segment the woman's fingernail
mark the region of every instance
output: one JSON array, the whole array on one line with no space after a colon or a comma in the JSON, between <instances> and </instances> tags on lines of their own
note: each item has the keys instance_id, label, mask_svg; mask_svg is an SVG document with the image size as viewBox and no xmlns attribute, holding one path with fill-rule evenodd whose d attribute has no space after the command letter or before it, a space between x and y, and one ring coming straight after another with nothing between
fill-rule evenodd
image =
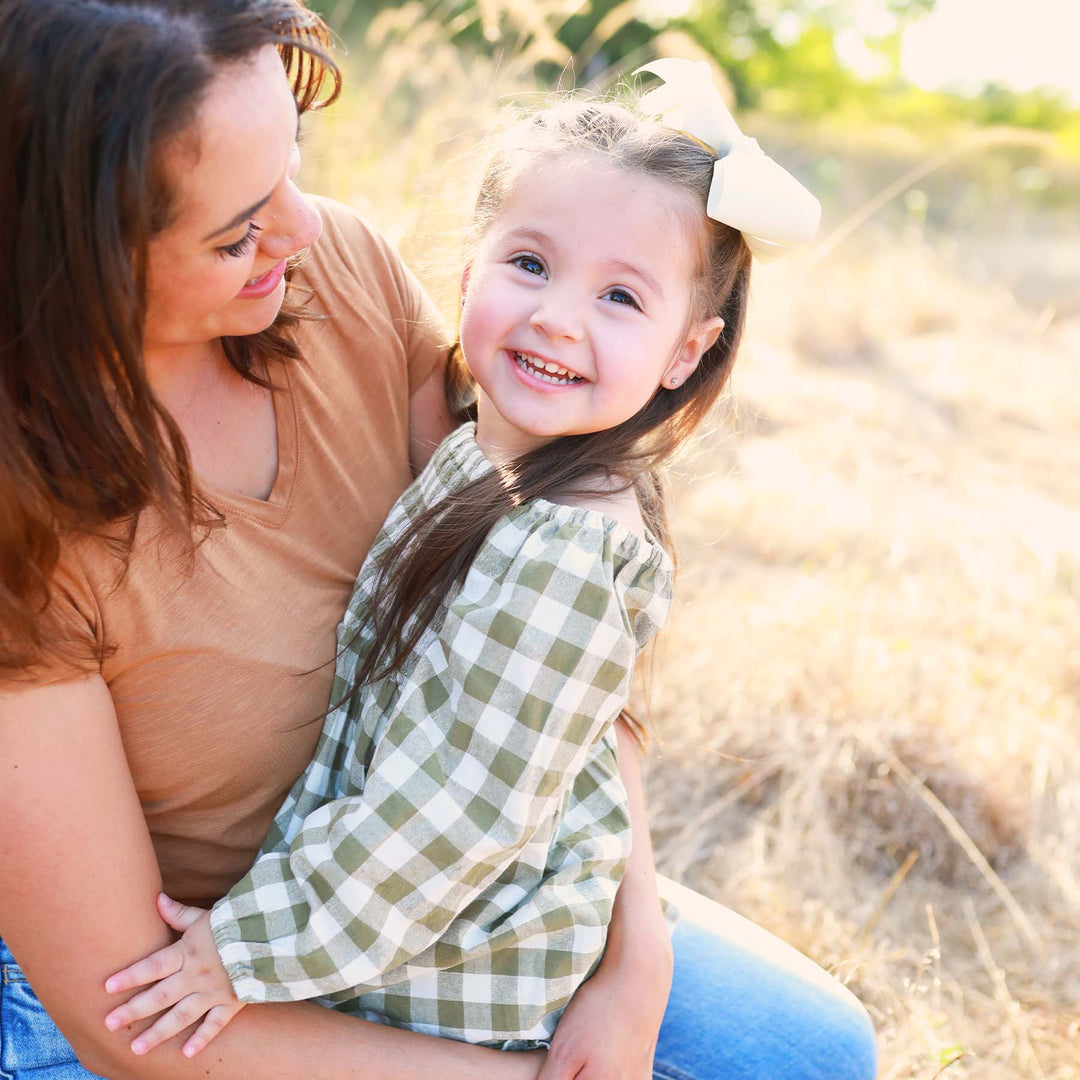
<instances>
[{"instance_id":1,"label":"woman's fingernail","mask_svg":"<svg viewBox=\"0 0 1080 1080\"><path fill-rule=\"evenodd\" d=\"M120 1021L114 1017L110 1016L106 1018L105 1024L108 1030L113 1031L117 1029L120 1025Z\"/></svg>"},{"instance_id":2,"label":"woman's fingernail","mask_svg":"<svg viewBox=\"0 0 1080 1080\"><path fill-rule=\"evenodd\" d=\"M162 893L160 895L160 901L162 905L166 907L170 907L173 905L173 901L166 894Z\"/></svg>"},{"instance_id":3,"label":"woman's fingernail","mask_svg":"<svg viewBox=\"0 0 1080 1080\"><path fill-rule=\"evenodd\" d=\"M111 978L106 981L105 986L106 991L110 993L114 992L115 986L115 981Z\"/></svg>"},{"instance_id":4,"label":"woman's fingernail","mask_svg":"<svg viewBox=\"0 0 1080 1080\"><path fill-rule=\"evenodd\" d=\"M147 1048L145 1043L140 1040L136 1040L132 1044L131 1048L134 1054L139 1055L144 1054Z\"/></svg>"}]
</instances>

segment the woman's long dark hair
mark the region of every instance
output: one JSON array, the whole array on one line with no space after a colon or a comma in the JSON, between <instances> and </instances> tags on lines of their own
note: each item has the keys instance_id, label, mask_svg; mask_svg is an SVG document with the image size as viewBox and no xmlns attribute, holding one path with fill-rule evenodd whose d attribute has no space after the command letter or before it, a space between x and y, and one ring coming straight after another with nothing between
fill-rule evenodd
<instances>
[{"instance_id":1,"label":"woman's long dark hair","mask_svg":"<svg viewBox=\"0 0 1080 1080\"><path fill-rule=\"evenodd\" d=\"M44 616L63 535L70 531L119 533L121 554L126 555L139 511L154 503L191 535L200 507L182 434L149 387L142 362L148 241L171 221L172 196L161 170L161 150L168 139L190 127L215 72L269 44L278 47L300 111L331 101L340 87L326 27L298 0L3 0L0 17L0 281L0 672L18 672L46 651L86 664L76 645L55 635ZM274 324L259 335L222 339L228 361L240 375L258 383L260 359L296 356L288 331L297 318L296 304L287 300Z\"/></svg>"},{"instance_id":2,"label":"woman's long dark hair","mask_svg":"<svg viewBox=\"0 0 1080 1080\"><path fill-rule=\"evenodd\" d=\"M693 223L702 243L691 316L698 320L721 315L725 328L684 384L675 390L660 388L638 413L613 429L555 439L476 479L413 519L388 551L372 598L375 643L358 672L356 685L400 668L455 586L461 583L489 531L504 514L533 499L634 487L649 532L671 550L659 469L706 418L728 379L743 329L748 297L751 255L739 232L704 216L716 157L694 140L610 103L567 103L542 112L512 131L482 180L474 221L474 243L501 209L521 173L537 161L596 154L615 167L661 179L690 194L700 210L700 222ZM459 420L472 416L472 382L459 347L454 347L447 376L448 399Z\"/></svg>"}]
</instances>

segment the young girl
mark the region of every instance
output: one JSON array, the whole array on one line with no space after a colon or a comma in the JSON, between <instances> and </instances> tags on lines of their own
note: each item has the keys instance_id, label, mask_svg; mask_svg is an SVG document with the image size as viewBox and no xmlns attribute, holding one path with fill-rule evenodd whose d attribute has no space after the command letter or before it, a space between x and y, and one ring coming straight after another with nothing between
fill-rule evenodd
<instances>
[{"instance_id":1,"label":"young girl","mask_svg":"<svg viewBox=\"0 0 1080 1080\"><path fill-rule=\"evenodd\" d=\"M677 131L610 104L566 104L541 112L513 130L487 170L477 202L471 254L462 277L461 337L449 378L453 395L472 420L454 431L393 508L362 569L342 627L334 697L313 762L293 787L252 870L215 907L192 922L162 908L183 939L109 979L110 993L161 980L108 1015L111 1029L173 1006L132 1044L141 1054L205 1015L183 1052L198 1053L245 1003L320 998L371 1019L457 1039L514 1049L547 1044L565 1003L598 964L616 891L630 850L630 818L617 768L613 724L626 703L635 656L665 621L673 577L657 470L709 412L731 370L745 315L752 248L801 242L816 228L816 201L741 135L699 66L663 60L648 68L668 80L652 104L682 108Z\"/></svg>"}]
</instances>

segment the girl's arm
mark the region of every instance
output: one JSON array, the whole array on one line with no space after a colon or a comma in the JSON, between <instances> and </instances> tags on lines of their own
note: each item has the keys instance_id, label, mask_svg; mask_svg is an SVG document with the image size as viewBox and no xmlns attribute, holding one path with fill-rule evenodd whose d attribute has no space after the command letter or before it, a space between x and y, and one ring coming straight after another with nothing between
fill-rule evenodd
<instances>
[{"instance_id":1,"label":"girl's arm","mask_svg":"<svg viewBox=\"0 0 1080 1080\"><path fill-rule=\"evenodd\" d=\"M616 1080L650 1080L657 1037L666 1006L673 973L672 946L659 899L640 768L638 744L622 721L617 726L620 771L629 799L633 832L631 856L617 895L603 959L595 975L577 991L560 1019L547 1059L537 1080Z\"/></svg>"},{"instance_id":2,"label":"girl's arm","mask_svg":"<svg viewBox=\"0 0 1080 1080\"><path fill-rule=\"evenodd\" d=\"M136 1058L128 1048L133 1030L108 1032L103 1020L115 1002L103 989L109 973L168 943L170 934L153 909L162 881L124 756L111 699L103 681L97 676L85 680L0 696L0 908L0 930L44 1004L88 1069L115 1080L272 1080L340 1080L378 1075L393 1080L428 1080L432 1077L532 1080L539 1065L538 1055L501 1053L368 1023L311 1004L246 1009L215 1042L214 1052L191 1061L174 1052Z\"/></svg>"},{"instance_id":3,"label":"girl's arm","mask_svg":"<svg viewBox=\"0 0 1080 1080\"><path fill-rule=\"evenodd\" d=\"M593 978L578 991L563 1015L539 1080L570 1080L581 1075L597 1080L607 1077L649 1080L658 1031L664 1015L672 974L672 949L658 895L636 742L623 723L618 723L619 768L630 803L634 834L631 856L616 899L603 960ZM191 1056L205 1047L241 1009L216 949L210 930L208 913L179 905L163 897L158 899L164 921L184 935L181 940L108 980L112 991L127 990L160 980L168 980L117 1008L107 1021L110 1028L155 1013L178 1002L132 1045L136 1053L143 1053L196 1022L202 1021L182 1049Z\"/></svg>"}]
</instances>

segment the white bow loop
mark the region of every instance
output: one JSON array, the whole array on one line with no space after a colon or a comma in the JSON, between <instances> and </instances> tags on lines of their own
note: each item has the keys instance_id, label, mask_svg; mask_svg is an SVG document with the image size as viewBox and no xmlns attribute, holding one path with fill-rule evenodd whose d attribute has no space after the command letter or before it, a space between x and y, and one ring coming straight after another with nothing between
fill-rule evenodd
<instances>
[{"instance_id":1,"label":"white bow loop","mask_svg":"<svg viewBox=\"0 0 1080 1080\"><path fill-rule=\"evenodd\" d=\"M740 230L752 252L759 257L772 257L812 239L820 224L821 204L800 182L759 148L756 141L742 134L715 84L707 63L668 58L650 62L637 70L661 76L665 83L644 94L638 105L645 114L660 115L663 124L691 135L718 155L707 205L708 217Z\"/></svg>"}]
</instances>

